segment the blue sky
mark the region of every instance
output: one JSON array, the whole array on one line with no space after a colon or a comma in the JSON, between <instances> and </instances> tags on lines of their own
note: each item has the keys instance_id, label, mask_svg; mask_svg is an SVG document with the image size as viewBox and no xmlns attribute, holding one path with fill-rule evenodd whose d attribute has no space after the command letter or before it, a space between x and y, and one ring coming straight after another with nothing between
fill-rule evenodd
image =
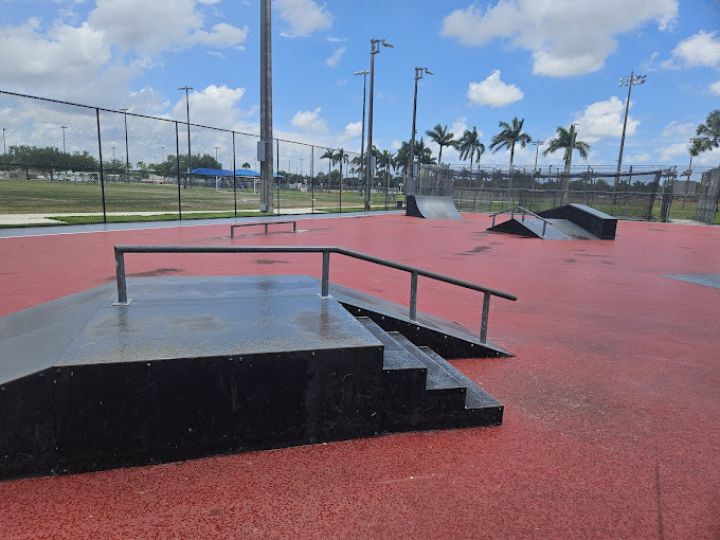
<instances>
[{"instance_id":1,"label":"blue sky","mask_svg":"<svg viewBox=\"0 0 720 540\"><path fill-rule=\"evenodd\" d=\"M476 125L487 146L500 121L522 116L528 134L547 141L557 126L578 122L578 137L591 143L590 164L612 166L616 159L626 89L618 87L618 79L633 70L647 75L647 84L634 88L624 163L640 165L673 164L687 167L687 142L697 124L720 105L720 1L716 0L554 0L427 1L357 0L317 2L310 0L275 0L273 9L274 85L274 123L276 134L285 138L359 150L363 80L352 73L368 66L370 37L388 38L396 48L383 50L377 58L375 140L382 147L391 149L410 136L414 66L427 66L436 74L421 81L418 119L419 133L441 122L458 132ZM130 107L132 111L182 118L184 111L177 86L190 85L197 89L191 101L193 121L253 132L258 131L259 69L259 0L0 0L0 85L5 89L111 107ZM711 151L697 160L697 164L718 165L720 153ZM507 163L507 155L486 153L483 163ZM533 148L521 153L515 162L533 164ZM540 158L543 164L560 164L561 155ZM446 160L457 161L457 155L449 151Z\"/></svg>"}]
</instances>

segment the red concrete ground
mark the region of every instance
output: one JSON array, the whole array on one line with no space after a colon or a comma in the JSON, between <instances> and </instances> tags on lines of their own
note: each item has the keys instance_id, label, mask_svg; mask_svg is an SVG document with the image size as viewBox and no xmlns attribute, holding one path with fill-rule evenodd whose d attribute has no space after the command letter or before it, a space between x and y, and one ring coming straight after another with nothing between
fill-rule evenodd
<instances>
[{"instance_id":1,"label":"red concrete ground","mask_svg":"<svg viewBox=\"0 0 720 540\"><path fill-rule=\"evenodd\" d=\"M518 303L496 301L491 310L490 338L518 355L511 359L457 361L456 365L506 405L503 427L398 435L90 474L0 483L0 538L121 538L720 538L720 290L668 279L664 273L720 272L720 228L620 222L616 242L544 241L486 234L487 216L469 215L464 223L430 221L394 216L303 221L298 225L310 233L238 237L235 244L336 244L517 293ZM110 281L113 275L112 245L123 243L228 245L227 226L197 227L0 240L0 314L5 314ZM319 276L320 256L188 255L129 255L129 273L156 274L308 273ZM408 275L355 261L334 259L330 279L397 301L406 302ZM480 296L420 279L419 308L477 328L480 309Z\"/></svg>"}]
</instances>

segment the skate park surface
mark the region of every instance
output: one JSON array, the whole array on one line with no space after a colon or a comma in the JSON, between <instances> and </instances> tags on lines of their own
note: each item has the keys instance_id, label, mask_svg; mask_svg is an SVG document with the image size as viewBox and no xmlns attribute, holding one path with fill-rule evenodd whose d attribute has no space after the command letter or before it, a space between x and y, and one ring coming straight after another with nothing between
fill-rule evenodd
<instances>
[{"instance_id":1,"label":"skate park surface","mask_svg":"<svg viewBox=\"0 0 720 540\"><path fill-rule=\"evenodd\" d=\"M720 228L620 221L615 241L539 241L487 232L489 216L463 213L464 221L421 220L393 214L363 217L297 220L305 233L246 234L230 240L227 224L128 230L0 238L0 316L114 281L114 244L231 245L337 245L513 292L520 298L516 303L492 303L488 338L516 355L512 358L455 360L451 363L505 404L504 424L498 427L402 434L86 474L0 482L0 528L3 538L542 538L720 538L720 360L720 289L702 284L720 272ZM194 256L161 254L127 258L127 272L131 277L307 274L319 278L319 256L278 254ZM407 304L407 275L348 259L334 261L330 281L399 303ZM420 279L418 308L476 330L480 322L481 295ZM703 274L695 282L667 277Z\"/></svg>"}]
</instances>

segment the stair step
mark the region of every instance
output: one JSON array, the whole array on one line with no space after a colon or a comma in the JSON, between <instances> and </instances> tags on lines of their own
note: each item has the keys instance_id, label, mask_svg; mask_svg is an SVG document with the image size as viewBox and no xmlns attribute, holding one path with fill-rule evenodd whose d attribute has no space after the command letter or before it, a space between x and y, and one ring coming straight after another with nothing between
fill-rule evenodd
<instances>
[{"instance_id":1,"label":"stair step","mask_svg":"<svg viewBox=\"0 0 720 540\"><path fill-rule=\"evenodd\" d=\"M368 317L357 317L357 320L383 344L384 348L383 370L397 370L416 369L425 372L427 369L425 364L408 351L395 339Z\"/></svg>"},{"instance_id":2,"label":"stair step","mask_svg":"<svg viewBox=\"0 0 720 540\"><path fill-rule=\"evenodd\" d=\"M462 385L467 389L466 398L466 409L478 409L492 407L501 407L501 403L487 393L471 379L453 366L429 347L419 347L426 355L436 361L437 364L443 368L448 375L454 379L457 383Z\"/></svg>"},{"instance_id":3,"label":"stair step","mask_svg":"<svg viewBox=\"0 0 720 540\"><path fill-rule=\"evenodd\" d=\"M414 344L403 335L397 332L389 332L390 335L427 368L427 376L426 389L453 389L465 392L465 385L460 382L449 374L445 370L439 363L436 358L430 356L423 350Z\"/></svg>"}]
</instances>

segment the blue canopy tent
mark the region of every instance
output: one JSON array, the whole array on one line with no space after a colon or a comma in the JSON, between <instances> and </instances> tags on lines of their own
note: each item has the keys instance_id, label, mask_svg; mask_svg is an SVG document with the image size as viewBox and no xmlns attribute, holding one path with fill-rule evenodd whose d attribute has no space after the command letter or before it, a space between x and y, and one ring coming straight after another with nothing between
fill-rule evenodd
<instances>
[{"instance_id":1,"label":"blue canopy tent","mask_svg":"<svg viewBox=\"0 0 720 540\"><path fill-rule=\"evenodd\" d=\"M260 172L250 169L239 168L235 170L236 186L240 189L249 189L250 187L254 187L254 181L249 181L245 179L251 179L260 178ZM196 176L211 177L216 178L216 190L218 187L218 180L221 178L233 178L233 171L224 169L202 168L196 168L191 171L191 174ZM283 174L277 174L274 178L282 178Z\"/></svg>"}]
</instances>

